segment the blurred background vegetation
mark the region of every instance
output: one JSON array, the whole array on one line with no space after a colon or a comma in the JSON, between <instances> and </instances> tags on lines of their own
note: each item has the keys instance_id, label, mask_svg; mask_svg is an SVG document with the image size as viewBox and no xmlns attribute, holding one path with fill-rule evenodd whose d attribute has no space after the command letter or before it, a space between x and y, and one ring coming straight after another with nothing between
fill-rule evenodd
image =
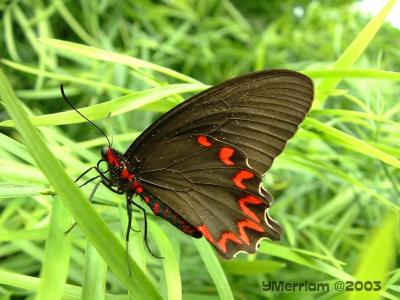
<instances>
[{"instance_id":1,"label":"blurred background vegetation","mask_svg":"<svg viewBox=\"0 0 400 300\"><path fill-rule=\"evenodd\" d=\"M195 92L234 76L260 69L285 68L301 71L312 77L316 85L316 104L302 127L265 177L266 186L275 199L271 214L284 228L283 240L279 242L263 242L259 253L251 257L243 255L232 261L219 261L206 243L195 242L159 218L151 218L150 246L165 255L164 261L151 257L144 248L140 233L132 233L131 255L164 299L350 299L398 299L400 295L399 277L398 226L394 217L399 211L400 108L399 67L400 31L389 23L384 23L375 37L373 32L364 33L361 44L345 52L373 16L363 14L360 1L243 1L233 0L181 1L175 0L153 1L144 0L126 1L97 0L89 1L6 1L0 2L0 66L28 113L43 118L34 119L47 144L73 179L99 159L99 150L106 142L94 128L72 112L68 115L51 115L69 109L60 97L59 84L65 84L67 94L77 107L92 107L86 114L108 132L112 132L117 149L123 151L139 133L164 112ZM0 299L34 299L37 291L53 291L58 287L43 278L40 284L42 265L54 267L53 277L68 283L64 290L59 289L65 299L128 299L127 288L102 261L78 227L67 238L71 244L65 259L67 275L48 259L46 242L52 241L50 219L53 204L52 189L29 153L5 109L0 108ZM262 281L283 280L288 282L356 280L384 280L384 290L379 294L339 293L333 289L329 292L275 292L262 290ZM96 195L94 207L123 244L126 218L123 208L124 199L101 188ZM122 111L110 110L123 95L133 104ZM143 229L142 215L136 213L135 227ZM345 55L348 63L337 64L338 58ZM149 91L150 101L139 91ZM163 88L177 89L162 95ZM328 71L338 65L338 74ZM87 196L93 185L83 189ZM131 61L123 54L143 61ZM108 122L104 120L109 112L113 113ZM103 110L99 103L109 104ZM331 83L340 79L340 85Z\"/></svg>"}]
</instances>

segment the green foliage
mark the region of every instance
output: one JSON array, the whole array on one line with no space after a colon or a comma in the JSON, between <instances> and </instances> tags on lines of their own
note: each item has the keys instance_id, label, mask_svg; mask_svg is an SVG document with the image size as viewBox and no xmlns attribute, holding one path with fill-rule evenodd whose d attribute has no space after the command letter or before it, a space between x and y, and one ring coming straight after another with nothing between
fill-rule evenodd
<instances>
[{"instance_id":1,"label":"green foliage","mask_svg":"<svg viewBox=\"0 0 400 300\"><path fill-rule=\"evenodd\" d=\"M400 111L398 82L400 78L398 52L399 30L383 22L394 4L392 0L387 2L379 14L369 19L353 9L353 1L196 1L192 0L178 1L44 1L9 1L0 3L0 103L4 109L0 110L0 298L75 299L285 299L399 299L398 217L400 200ZM165 258L161 260L151 256L143 243L143 216L135 212L133 227L142 231L132 232L129 247L131 276L129 277L124 238L127 220L124 199L102 187L98 191L91 206L86 200L93 186L89 184L80 190L71 180L97 162L104 138L61 100L58 86L63 83L68 96L83 113L112 135L117 149L122 150L162 113L175 106L188 96L224 79L254 70L267 68L289 68L299 70L313 78L316 88L316 97L313 109L299 131L265 177L265 184L275 198L270 214L284 226L283 241L263 243L255 256L240 255L233 261L220 260L205 240L193 240L149 212L150 247ZM332 289L326 294L315 292L275 292L262 290L262 283L269 280L292 282L329 282ZM339 293L332 288L335 280L383 280L383 290L378 293ZM68 236L63 233L71 223L71 215L79 224Z\"/></svg>"}]
</instances>

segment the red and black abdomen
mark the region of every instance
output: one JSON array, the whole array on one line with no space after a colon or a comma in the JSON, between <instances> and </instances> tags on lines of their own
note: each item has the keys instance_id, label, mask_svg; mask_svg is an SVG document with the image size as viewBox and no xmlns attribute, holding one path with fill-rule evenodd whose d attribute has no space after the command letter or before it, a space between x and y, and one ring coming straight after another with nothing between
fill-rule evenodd
<instances>
[{"instance_id":1,"label":"red and black abdomen","mask_svg":"<svg viewBox=\"0 0 400 300\"><path fill-rule=\"evenodd\" d=\"M149 193L143 189L139 195L143 200L151 209L156 216L160 216L185 233L191 236L196 238L200 238L204 235L195 227L190 224L179 215L173 210L160 200Z\"/></svg>"}]
</instances>

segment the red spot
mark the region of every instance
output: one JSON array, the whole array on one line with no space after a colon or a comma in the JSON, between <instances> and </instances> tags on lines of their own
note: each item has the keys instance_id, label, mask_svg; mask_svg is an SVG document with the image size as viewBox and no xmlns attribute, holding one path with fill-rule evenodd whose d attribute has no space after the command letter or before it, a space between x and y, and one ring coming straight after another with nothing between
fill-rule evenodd
<instances>
[{"instance_id":1,"label":"red spot","mask_svg":"<svg viewBox=\"0 0 400 300\"><path fill-rule=\"evenodd\" d=\"M233 182L234 182L236 186L242 189L246 189L246 186L241 182L244 180L250 179L254 177L254 174L249 171L245 170L240 170L233 178Z\"/></svg>"},{"instance_id":2,"label":"red spot","mask_svg":"<svg viewBox=\"0 0 400 300\"><path fill-rule=\"evenodd\" d=\"M137 194L138 193L142 193L143 192L143 188L140 186L139 185L136 189Z\"/></svg>"},{"instance_id":3,"label":"red spot","mask_svg":"<svg viewBox=\"0 0 400 300\"><path fill-rule=\"evenodd\" d=\"M247 220L247 219L238 223L237 227L238 226L240 237L247 245L250 245L250 241L244 229L245 227L250 228L256 231L262 232L266 231L261 226L250 220Z\"/></svg>"},{"instance_id":4,"label":"red spot","mask_svg":"<svg viewBox=\"0 0 400 300\"><path fill-rule=\"evenodd\" d=\"M128 169L124 168L121 173L121 178L125 178L129 180L132 180L133 175L129 173Z\"/></svg>"},{"instance_id":5,"label":"red spot","mask_svg":"<svg viewBox=\"0 0 400 300\"><path fill-rule=\"evenodd\" d=\"M159 211L159 203L155 203L154 208L153 206L153 211L155 215L157 215Z\"/></svg>"},{"instance_id":6,"label":"red spot","mask_svg":"<svg viewBox=\"0 0 400 300\"><path fill-rule=\"evenodd\" d=\"M209 142L206 136L198 136L197 141L199 144L205 147L209 147L212 146L212 143Z\"/></svg>"},{"instance_id":7,"label":"red spot","mask_svg":"<svg viewBox=\"0 0 400 300\"><path fill-rule=\"evenodd\" d=\"M241 209L244 213L250 217L258 223L260 223L260 220L257 215L246 206L246 204L248 204L259 205L263 203L261 200L254 196L250 195L249 196L239 199L239 205Z\"/></svg>"},{"instance_id":8,"label":"red spot","mask_svg":"<svg viewBox=\"0 0 400 300\"><path fill-rule=\"evenodd\" d=\"M211 234L205 225L205 224L202 225L197 227L197 228L204 236L209 242L214 244L214 240L211 235Z\"/></svg>"},{"instance_id":9,"label":"red spot","mask_svg":"<svg viewBox=\"0 0 400 300\"><path fill-rule=\"evenodd\" d=\"M108 163L116 167L118 167L120 164L117 156L115 156L112 150L110 149L112 148L108 148L107 153L107 157Z\"/></svg>"},{"instance_id":10,"label":"red spot","mask_svg":"<svg viewBox=\"0 0 400 300\"><path fill-rule=\"evenodd\" d=\"M234 164L234 162L230 159L231 157L234 153L234 149L227 147L222 147L219 152L219 157L221 161L225 164L229 166L233 166Z\"/></svg>"},{"instance_id":11,"label":"red spot","mask_svg":"<svg viewBox=\"0 0 400 300\"><path fill-rule=\"evenodd\" d=\"M144 199L145 203L149 203L150 202L150 198L148 196L144 196Z\"/></svg>"},{"instance_id":12,"label":"red spot","mask_svg":"<svg viewBox=\"0 0 400 300\"><path fill-rule=\"evenodd\" d=\"M139 184L138 183L136 180L136 178L132 184L132 188L135 189L137 188Z\"/></svg>"},{"instance_id":13,"label":"red spot","mask_svg":"<svg viewBox=\"0 0 400 300\"><path fill-rule=\"evenodd\" d=\"M221 250L225 253L227 252L227 241L230 240L238 244L243 244L243 242L232 232L227 232L223 233L219 241L218 240L218 244Z\"/></svg>"}]
</instances>

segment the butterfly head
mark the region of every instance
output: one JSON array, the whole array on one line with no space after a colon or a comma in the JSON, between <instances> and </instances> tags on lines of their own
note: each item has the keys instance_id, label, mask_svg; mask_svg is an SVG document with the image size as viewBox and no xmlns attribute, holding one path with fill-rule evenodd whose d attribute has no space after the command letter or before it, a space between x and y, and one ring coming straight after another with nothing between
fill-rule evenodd
<instances>
[{"instance_id":1,"label":"butterfly head","mask_svg":"<svg viewBox=\"0 0 400 300\"><path fill-rule=\"evenodd\" d=\"M106 172L109 172L109 178L105 178L105 175L102 175L103 180L107 182L111 187L117 187L119 191L123 191L127 189L131 182L134 178L133 174L129 170L129 165L128 161L124 158L122 154L110 147L107 146L102 148L101 152L102 160L99 162L104 161L107 163L108 169Z\"/></svg>"},{"instance_id":2,"label":"butterfly head","mask_svg":"<svg viewBox=\"0 0 400 300\"><path fill-rule=\"evenodd\" d=\"M119 152L108 146L106 146L102 148L101 152L102 160L106 162L109 166L113 166L117 167L120 165L121 157L122 156Z\"/></svg>"}]
</instances>

